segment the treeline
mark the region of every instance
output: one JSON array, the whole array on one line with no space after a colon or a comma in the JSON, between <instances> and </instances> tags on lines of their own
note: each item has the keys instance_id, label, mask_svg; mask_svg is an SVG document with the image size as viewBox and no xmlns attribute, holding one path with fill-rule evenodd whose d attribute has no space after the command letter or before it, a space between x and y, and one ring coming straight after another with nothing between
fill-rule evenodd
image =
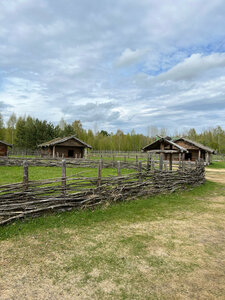
<instances>
[{"instance_id":1,"label":"treeline","mask_svg":"<svg viewBox=\"0 0 225 300\"><path fill-rule=\"evenodd\" d=\"M5 124L2 116L0 112L0 140L3 140L14 145L14 149L33 150L37 149L37 146L42 143L58 137L64 137L74 135L92 146L94 150L130 151L140 151L141 148L153 141L154 141L157 135L164 136L168 135L167 129L163 128L159 129L153 126L148 127L148 135L138 134L133 130L129 133L125 134L122 130L119 130L115 133L110 133L104 130L99 131L90 129L85 130L79 120L75 120L70 124L61 119L58 125L54 125L46 120L42 121L36 118L28 117L18 117L13 113ZM185 132L173 134L173 137L180 136L184 136L190 139L198 142L217 150L220 153L225 153L225 131L219 126L215 128L202 131L199 135L194 128Z\"/></svg>"},{"instance_id":2,"label":"treeline","mask_svg":"<svg viewBox=\"0 0 225 300\"><path fill-rule=\"evenodd\" d=\"M4 125L3 119L0 113L0 140L3 140L14 145L14 149L33 150L37 149L37 146L42 143L58 137L64 137L74 135L92 146L96 150L105 150L138 151L145 145L150 142L149 138L141 134L136 134L134 130L129 134L124 134L123 131L119 130L115 134L102 130L94 133L91 129L85 130L79 120L76 120L71 124L66 123L62 118L59 123L59 124L55 126L50 122L40 120L29 116L17 118L15 114L12 114L6 124Z\"/></svg>"}]
</instances>

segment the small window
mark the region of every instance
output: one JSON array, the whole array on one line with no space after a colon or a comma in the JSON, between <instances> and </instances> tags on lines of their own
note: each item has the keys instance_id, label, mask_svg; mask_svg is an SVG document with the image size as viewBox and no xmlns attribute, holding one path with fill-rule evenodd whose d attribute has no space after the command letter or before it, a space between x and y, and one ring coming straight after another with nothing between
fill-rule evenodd
<instances>
[{"instance_id":1,"label":"small window","mask_svg":"<svg viewBox=\"0 0 225 300\"><path fill-rule=\"evenodd\" d=\"M190 160L188 159L192 160L192 153L185 153L185 160Z\"/></svg>"},{"instance_id":2,"label":"small window","mask_svg":"<svg viewBox=\"0 0 225 300\"><path fill-rule=\"evenodd\" d=\"M68 150L68 157L74 157L74 150Z\"/></svg>"}]
</instances>

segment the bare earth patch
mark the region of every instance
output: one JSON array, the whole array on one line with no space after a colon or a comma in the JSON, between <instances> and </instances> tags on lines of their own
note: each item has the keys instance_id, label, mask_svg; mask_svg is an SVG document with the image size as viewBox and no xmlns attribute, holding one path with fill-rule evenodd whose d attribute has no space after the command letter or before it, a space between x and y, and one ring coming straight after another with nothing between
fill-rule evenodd
<instances>
[{"instance_id":1,"label":"bare earth patch","mask_svg":"<svg viewBox=\"0 0 225 300\"><path fill-rule=\"evenodd\" d=\"M90 227L80 229L74 228L64 228L52 229L48 231L14 238L0 242L0 300L19 299L175 299L224 299L225 291L225 226L224 219L225 197L219 193L211 194L204 198L195 198L204 205L205 209L201 211L175 211L173 217L154 220L127 222L116 222L100 224ZM207 177L225 181L225 172L207 170Z\"/></svg>"},{"instance_id":2,"label":"bare earth patch","mask_svg":"<svg viewBox=\"0 0 225 300\"><path fill-rule=\"evenodd\" d=\"M206 171L206 179L210 180L211 181L220 183L225 184L225 169L213 169L207 168Z\"/></svg>"}]
</instances>

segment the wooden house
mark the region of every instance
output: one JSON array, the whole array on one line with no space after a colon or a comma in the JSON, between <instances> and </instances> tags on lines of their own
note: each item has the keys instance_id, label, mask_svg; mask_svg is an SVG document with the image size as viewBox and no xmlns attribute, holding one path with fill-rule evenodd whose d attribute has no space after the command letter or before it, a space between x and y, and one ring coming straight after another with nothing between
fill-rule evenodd
<instances>
[{"instance_id":1,"label":"wooden house","mask_svg":"<svg viewBox=\"0 0 225 300\"><path fill-rule=\"evenodd\" d=\"M178 161L179 159L179 153L183 153L183 160L188 161L194 161L198 160L203 159L206 164L210 164L210 155L216 153L216 151L208 147L194 141L182 137L173 140L172 141L170 137L162 138L160 137L159 139L149 145L145 146L142 150L146 152L159 153L164 153L164 159L167 160L171 160Z\"/></svg>"},{"instance_id":2,"label":"wooden house","mask_svg":"<svg viewBox=\"0 0 225 300\"><path fill-rule=\"evenodd\" d=\"M187 152L188 154L188 150L181 146L175 143L168 137L165 138L161 137L159 139L148 145L143 148L142 147L142 151L150 153L153 153L160 154L160 159L161 163L163 160L169 160L170 165L170 169L172 169L172 162L174 159L174 155L178 155L177 156L179 159L179 154L181 154L184 156Z\"/></svg>"},{"instance_id":3,"label":"wooden house","mask_svg":"<svg viewBox=\"0 0 225 300\"><path fill-rule=\"evenodd\" d=\"M85 155L85 150L93 148L91 146L80 140L76 137L74 136L70 136L68 137L60 138L56 138L50 141L38 145L39 148L41 148L41 155L44 156L52 156L53 158L57 157L74 158L83 158Z\"/></svg>"},{"instance_id":4,"label":"wooden house","mask_svg":"<svg viewBox=\"0 0 225 300\"><path fill-rule=\"evenodd\" d=\"M183 137L181 137L174 140L173 140L176 144L185 148L189 151L185 155L185 160L189 160L194 161L201 159L203 159L206 164L209 164L211 160L211 158L210 160L211 154L215 154L217 152L216 151L208 147L196 142ZM179 158L175 156L173 160L177 160Z\"/></svg>"},{"instance_id":5,"label":"wooden house","mask_svg":"<svg viewBox=\"0 0 225 300\"><path fill-rule=\"evenodd\" d=\"M0 156L7 156L8 152L8 147L12 147L12 145L0 140Z\"/></svg>"}]
</instances>

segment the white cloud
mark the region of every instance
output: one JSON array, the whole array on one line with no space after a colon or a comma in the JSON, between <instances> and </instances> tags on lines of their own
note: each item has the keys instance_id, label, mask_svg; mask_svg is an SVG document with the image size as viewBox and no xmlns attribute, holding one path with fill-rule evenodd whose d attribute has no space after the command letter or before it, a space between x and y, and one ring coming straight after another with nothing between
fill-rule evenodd
<instances>
[{"instance_id":1,"label":"white cloud","mask_svg":"<svg viewBox=\"0 0 225 300\"><path fill-rule=\"evenodd\" d=\"M212 70L216 68L221 68L225 67L225 53L214 53L207 56L202 54L196 53L185 59L184 61L179 63L172 68L166 72L161 74L156 77L156 80L162 81L169 80L179 81L180 80L190 80L194 79L199 76L204 74L208 71Z\"/></svg>"},{"instance_id":2,"label":"white cloud","mask_svg":"<svg viewBox=\"0 0 225 300\"><path fill-rule=\"evenodd\" d=\"M125 67L133 64L137 62L142 58L146 51L144 50L136 49L138 50L133 51L130 49L128 48L124 50L119 58L117 59L116 64L117 67Z\"/></svg>"}]
</instances>

